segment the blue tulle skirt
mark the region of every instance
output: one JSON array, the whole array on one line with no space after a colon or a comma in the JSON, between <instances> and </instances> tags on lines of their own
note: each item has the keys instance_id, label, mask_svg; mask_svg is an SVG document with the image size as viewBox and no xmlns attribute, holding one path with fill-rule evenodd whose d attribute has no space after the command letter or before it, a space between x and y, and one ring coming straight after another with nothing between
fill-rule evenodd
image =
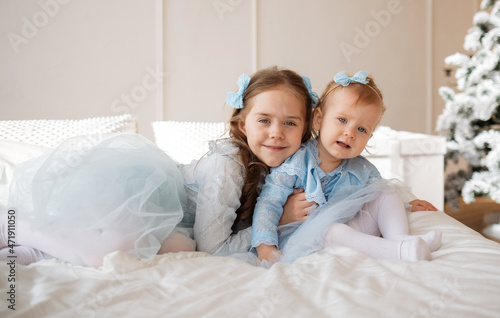
<instances>
[{"instance_id":1,"label":"blue tulle skirt","mask_svg":"<svg viewBox=\"0 0 500 318\"><path fill-rule=\"evenodd\" d=\"M286 263L292 263L301 258L307 256L324 248L323 242L325 235L332 224L337 223L346 223L353 219L358 212L362 210L364 205L375 200L384 194L395 193L402 199L406 210L400 212L405 213L410 210L409 199L410 190L406 185L397 180L373 179L367 185L351 186L346 186L340 189L330 197L328 202L310 212L305 222L296 222L284 225L278 227L278 231L279 249L282 255L276 255L279 262ZM256 266L270 268L273 264L266 260L260 261L254 248L250 251L246 253L218 254L221 256L227 256L237 258Z\"/></svg>"},{"instance_id":2,"label":"blue tulle skirt","mask_svg":"<svg viewBox=\"0 0 500 318\"><path fill-rule=\"evenodd\" d=\"M407 194L409 190L407 186L396 180L374 179L366 185L343 187L332 196L327 203L317 208L308 215L306 221L293 223L279 227L279 248L282 253L279 262L291 263L300 258L315 252L323 248L323 240L326 233L330 226L334 223L346 223L354 218L365 204L374 200L384 193L397 193L403 201L408 210L409 207ZM407 211L401 211L403 214Z\"/></svg>"},{"instance_id":3,"label":"blue tulle skirt","mask_svg":"<svg viewBox=\"0 0 500 318\"><path fill-rule=\"evenodd\" d=\"M24 163L16 167L9 197L9 206L16 209L19 216L31 224L34 229L45 233L58 240L67 240L68 229L82 234L82 238L77 242L68 242L78 249L93 248L85 245L85 231L111 231L123 242L131 242L125 252L142 259L149 258L157 253L163 240L178 226L192 227L194 216L183 218L183 208L186 204L183 177L176 164L172 159L147 139L137 134L121 134L110 136L90 136L70 138L64 142L51 153Z\"/></svg>"}]
</instances>

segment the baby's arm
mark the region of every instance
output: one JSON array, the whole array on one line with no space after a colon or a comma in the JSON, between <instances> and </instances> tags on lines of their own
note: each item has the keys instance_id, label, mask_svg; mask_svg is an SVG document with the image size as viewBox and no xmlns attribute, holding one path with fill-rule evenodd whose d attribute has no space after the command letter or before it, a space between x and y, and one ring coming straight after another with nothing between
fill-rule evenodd
<instances>
[{"instance_id":1,"label":"baby's arm","mask_svg":"<svg viewBox=\"0 0 500 318\"><path fill-rule=\"evenodd\" d=\"M263 187L255 208L252 225L252 247L256 248L259 258L262 259L272 260L274 253L278 252L277 246L279 246L278 237L278 225L283 212L283 206L287 200L289 195L293 192L293 187L296 178L280 171L274 170L266 177L266 181Z\"/></svg>"},{"instance_id":2,"label":"baby's arm","mask_svg":"<svg viewBox=\"0 0 500 318\"><path fill-rule=\"evenodd\" d=\"M411 212L424 211L437 211L437 208L429 202L424 200L415 199L415 200L410 201L409 203L412 207Z\"/></svg>"},{"instance_id":3,"label":"baby's arm","mask_svg":"<svg viewBox=\"0 0 500 318\"><path fill-rule=\"evenodd\" d=\"M411 212L424 211L437 211L437 209L434 205L427 201L418 199L416 197L408 187L407 189L405 189L404 193L408 199L409 203L411 206Z\"/></svg>"}]
</instances>

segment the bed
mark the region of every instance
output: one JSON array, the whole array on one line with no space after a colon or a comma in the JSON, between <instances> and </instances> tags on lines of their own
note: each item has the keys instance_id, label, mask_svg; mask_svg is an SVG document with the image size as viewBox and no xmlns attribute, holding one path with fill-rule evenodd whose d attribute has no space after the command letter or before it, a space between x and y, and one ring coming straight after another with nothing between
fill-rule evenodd
<instances>
[{"instance_id":1,"label":"bed","mask_svg":"<svg viewBox=\"0 0 500 318\"><path fill-rule=\"evenodd\" d=\"M432 261L411 262L388 260L374 260L357 251L343 247L330 247L298 260L293 264L275 264L269 269L253 266L235 258L217 257L201 252L185 252L161 255L147 261L140 261L122 252L114 252L106 256L103 266L97 269L73 266L54 259L40 261L28 266L1 264L0 291L2 295L0 317L435 317L500 317L500 244L488 239L442 212L416 212L408 214L412 234L421 234L434 229L443 231L442 247L432 254ZM11 169L19 162L49 150L52 146L28 144L24 137L14 140L0 140L0 170L3 174L1 191L5 191ZM130 123L112 123L113 132L129 132L134 129L133 118L126 117L121 119ZM65 124L75 125L74 121Z\"/></svg>"}]
</instances>

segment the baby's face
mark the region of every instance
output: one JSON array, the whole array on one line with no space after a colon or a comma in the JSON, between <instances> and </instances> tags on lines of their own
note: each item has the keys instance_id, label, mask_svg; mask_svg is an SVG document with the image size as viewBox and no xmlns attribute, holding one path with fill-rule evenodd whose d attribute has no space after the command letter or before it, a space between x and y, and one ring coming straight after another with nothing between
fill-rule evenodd
<instances>
[{"instance_id":1,"label":"baby's face","mask_svg":"<svg viewBox=\"0 0 500 318\"><path fill-rule=\"evenodd\" d=\"M275 167L279 165L287 158L296 152L300 147L306 123L305 115L304 104L292 91L284 86L279 86L271 90L259 94L252 98L250 107L252 107L246 117L244 122L240 122L240 129L246 135L249 146L253 153L263 162L270 167Z\"/></svg>"},{"instance_id":2,"label":"baby's face","mask_svg":"<svg viewBox=\"0 0 500 318\"><path fill-rule=\"evenodd\" d=\"M383 111L381 106L377 104L368 104L359 102L357 94L351 90L347 89L343 89L336 92L328 97L322 109L316 110L314 118L314 129L319 130L318 146L320 159L323 161L328 160L333 162L337 162L343 159L353 158L361 154L372 135L375 128L381 117Z\"/></svg>"}]
</instances>

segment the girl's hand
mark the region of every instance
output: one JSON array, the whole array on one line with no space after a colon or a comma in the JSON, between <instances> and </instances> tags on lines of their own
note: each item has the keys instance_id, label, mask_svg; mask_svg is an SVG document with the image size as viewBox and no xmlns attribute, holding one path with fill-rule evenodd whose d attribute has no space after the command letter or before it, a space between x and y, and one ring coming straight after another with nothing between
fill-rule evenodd
<instances>
[{"instance_id":1,"label":"girl's hand","mask_svg":"<svg viewBox=\"0 0 500 318\"><path fill-rule=\"evenodd\" d=\"M412 207L411 212L422 211L437 211L437 208L435 207L430 203L424 200L419 200L417 199L409 202Z\"/></svg>"},{"instance_id":2,"label":"girl's hand","mask_svg":"<svg viewBox=\"0 0 500 318\"><path fill-rule=\"evenodd\" d=\"M308 213L311 207L317 203L307 201L305 197L305 193L303 189L295 189L291 195L288 198L283 208L283 213L279 222L279 225L283 225L299 221L305 221Z\"/></svg>"},{"instance_id":3,"label":"girl's hand","mask_svg":"<svg viewBox=\"0 0 500 318\"><path fill-rule=\"evenodd\" d=\"M274 246L267 245L263 244L260 245L256 247L256 248L258 255L259 260L266 260L272 263L276 263L281 255L281 252Z\"/></svg>"}]
</instances>

